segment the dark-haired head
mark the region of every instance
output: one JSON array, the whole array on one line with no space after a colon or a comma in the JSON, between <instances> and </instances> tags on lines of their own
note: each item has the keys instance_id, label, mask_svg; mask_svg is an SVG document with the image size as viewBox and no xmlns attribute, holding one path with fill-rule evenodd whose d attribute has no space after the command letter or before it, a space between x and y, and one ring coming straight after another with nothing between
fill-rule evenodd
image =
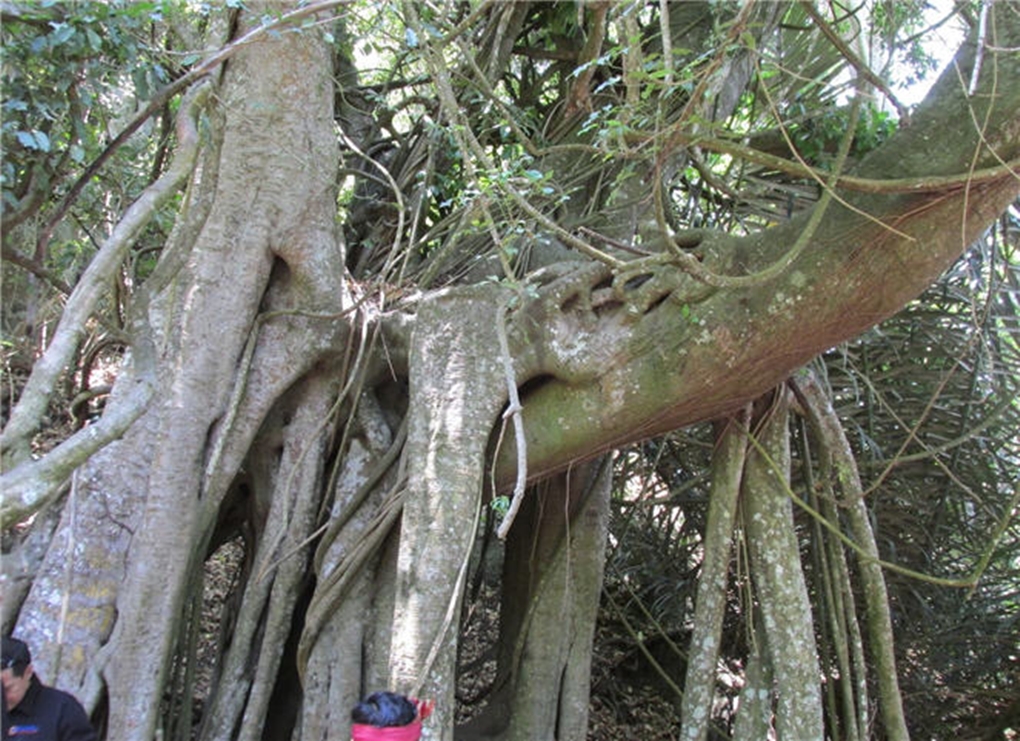
<instances>
[{"instance_id":1,"label":"dark-haired head","mask_svg":"<svg viewBox=\"0 0 1020 741\"><path fill-rule=\"evenodd\" d=\"M28 646L23 641L3 635L0 651L0 667L5 670L10 668L15 677L23 677L26 669L32 662L31 655Z\"/></svg>"},{"instance_id":2,"label":"dark-haired head","mask_svg":"<svg viewBox=\"0 0 1020 741\"><path fill-rule=\"evenodd\" d=\"M417 714L417 709L414 703L403 695L386 691L372 693L352 710L351 718L354 723L379 727L405 726L414 721Z\"/></svg>"}]
</instances>

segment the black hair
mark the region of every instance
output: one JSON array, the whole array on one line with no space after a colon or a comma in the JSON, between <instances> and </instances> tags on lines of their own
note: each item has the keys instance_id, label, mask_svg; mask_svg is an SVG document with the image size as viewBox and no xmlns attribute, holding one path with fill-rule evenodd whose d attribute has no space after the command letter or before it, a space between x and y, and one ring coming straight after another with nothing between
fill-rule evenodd
<instances>
[{"instance_id":1,"label":"black hair","mask_svg":"<svg viewBox=\"0 0 1020 741\"><path fill-rule=\"evenodd\" d=\"M386 691L372 693L352 710L351 718L354 723L379 727L394 727L407 725L413 721L417 714L416 706L404 695Z\"/></svg>"},{"instance_id":2,"label":"black hair","mask_svg":"<svg viewBox=\"0 0 1020 741\"><path fill-rule=\"evenodd\" d=\"M15 677L22 677L31 661L31 654L27 645L22 640L7 636L3 636L0 651L0 665L4 669L10 668Z\"/></svg>"}]
</instances>

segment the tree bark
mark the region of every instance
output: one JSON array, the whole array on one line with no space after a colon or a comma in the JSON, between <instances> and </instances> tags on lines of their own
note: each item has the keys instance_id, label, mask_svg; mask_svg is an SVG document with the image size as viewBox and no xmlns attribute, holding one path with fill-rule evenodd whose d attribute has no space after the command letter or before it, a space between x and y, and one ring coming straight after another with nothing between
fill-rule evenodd
<instances>
[{"instance_id":1,"label":"tree bark","mask_svg":"<svg viewBox=\"0 0 1020 741\"><path fill-rule=\"evenodd\" d=\"M332 346L333 332L323 333L312 318L281 317L260 336L256 316L263 301L271 308L295 311L337 313L343 309L342 254L337 248L333 222L336 149L333 133L329 50L313 35L288 34L246 47L230 62L219 97L227 115L213 205L194 246L188 267L173 285L178 300L160 308L164 317L181 317L180 328L165 347L164 386L153 458L147 473L146 499L132 540L125 580L119 591L117 626L105 651L111 659L105 670L110 696L110 725L121 739L149 739L155 729L158 703L174 643L190 577L203 559L222 499L243 458L232 454L234 440L251 440L273 402L273 391L279 395L323 354L323 344ZM280 331L286 340L265 357L256 351L252 367L246 367L245 347L252 333L263 343ZM268 295L271 273L277 277Z\"/></svg>"},{"instance_id":2,"label":"tree bark","mask_svg":"<svg viewBox=\"0 0 1020 741\"><path fill-rule=\"evenodd\" d=\"M390 687L414 695L436 699L436 709L430 722L433 738L452 741L458 618L468 563L480 516L485 459L490 431L508 396L495 325L503 315L492 308L503 304L494 294L495 288L484 288L439 295L420 306L410 356L409 432L407 445L408 489L402 516L390 666Z\"/></svg>"},{"instance_id":3,"label":"tree bark","mask_svg":"<svg viewBox=\"0 0 1020 741\"><path fill-rule=\"evenodd\" d=\"M737 506L745 465L750 408L725 421L712 458L710 501L704 541L704 553L699 580L693 627L682 702L682 724L679 737L684 741L704 741L708 735L716 686L718 657L722 640L722 628L727 599L734 527L737 520Z\"/></svg>"},{"instance_id":4,"label":"tree bark","mask_svg":"<svg viewBox=\"0 0 1020 741\"><path fill-rule=\"evenodd\" d=\"M790 456L786 391L781 387L775 404L754 434L757 439L754 451L749 452L742 492L743 518L750 554L750 569L768 652L768 661L774 678L775 732L780 741L824 738L818 661L810 603L801 565L799 549L793 522L792 502L789 496Z\"/></svg>"},{"instance_id":5,"label":"tree bark","mask_svg":"<svg viewBox=\"0 0 1020 741\"><path fill-rule=\"evenodd\" d=\"M404 433L393 430L374 394L367 391L359 401L350 441L336 483L330 522L319 542L314 561L315 587L306 613L296 661L302 678L301 738L309 740L350 741L350 710L367 693L386 686L392 613L399 506L406 483L392 464L404 446Z\"/></svg>"},{"instance_id":6,"label":"tree bark","mask_svg":"<svg viewBox=\"0 0 1020 741\"><path fill-rule=\"evenodd\" d=\"M887 317L920 292L1020 191L1014 172L974 173L1020 156L1020 63L1014 54L983 70L978 91L968 96L951 68L912 122L854 172L880 190L894 178L917 178L894 193L861 194L841 187L800 257L776 277L761 277L805 232L811 213L749 238L681 234L719 284L684 271L682 255L668 252L616 268L590 263L559 264L520 280L508 318L509 358L500 357L498 330L511 289L491 284L447 289L405 299L391 312L354 302L342 244L335 233L337 156L330 49L315 32L304 29L248 44L229 61L210 113L215 138L192 182L182 223L190 238L161 262L168 276L144 307L157 355L156 404L75 476L70 501L19 621L19 634L46 646L75 645L81 653L42 649L37 664L95 706L108 682L111 739L147 741L154 735L169 668L183 637L182 615L229 495L242 479L252 483L253 537L270 581L252 581L203 738L254 738L262 732L271 680L291 664L284 640L303 586L306 535L344 519L337 545L317 553L306 632L295 651L305 682L301 724L311 738L344 738L352 699L380 684L438 700L427 736L452 739L457 617L486 475L495 470L495 490L509 490L519 469L516 445L491 446L508 393L504 360L522 389L529 481L540 481L627 442L731 412L768 389L809 358ZM784 709L783 736L822 737L814 711L817 676L788 500L773 472L760 459L746 465L745 491L767 636L760 677L774 671ZM557 634L556 655L527 665L546 678L563 668L556 714L534 704L541 688L523 681L514 703L535 713L515 715L509 738L557 728L569 739L584 725L576 690L584 682L586 630L604 511L571 535L587 558L583 596L558 589L569 562L554 560L550 580L522 587L542 616L573 609L575 635ZM411 389L384 414L387 433L364 448L386 471L363 503L345 498L358 484L328 486L324 472L330 455L350 452L329 436L351 409L382 390L359 385L388 376ZM385 338L350 369L343 351L355 328ZM1020 47L1020 19L995 7L998 48ZM775 419L764 435L784 474L789 459ZM508 6L493 14L493 29L520 28L525 12ZM131 375L125 371L108 411L124 413ZM354 542L368 532L374 543L341 569ZM532 650L542 639L520 626L509 634ZM776 632L788 619L803 623L795 636L780 637ZM958 57L962 79L971 77L973 52ZM799 650L791 663L777 653L792 641ZM513 49L512 33L497 46L504 60ZM367 605L375 625L358 624ZM776 613L783 602L791 606L792 619ZM328 706L330 727L316 713Z\"/></svg>"},{"instance_id":7,"label":"tree bark","mask_svg":"<svg viewBox=\"0 0 1020 741\"><path fill-rule=\"evenodd\" d=\"M794 387L804 402L806 415L820 443L819 447L824 457L823 468L837 492L837 500L847 520L854 541L865 554L857 559L863 589L870 649L885 734L893 741L909 741L909 736L899 686L894 649L893 630L885 579L853 452L835 412L814 375L803 375L796 379Z\"/></svg>"},{"instance_id":8,"label":"tree bark","mask_svg":"<svg viewBox=\"0 0 1020 741\"><path fill-rule=\"evenodd\" d=\"M536 739L582 740L586 737L592 644L601 589L613 468L606 458L577 467L531 489L509 533L504 556L496 676L486 709L456 732L457 741L529 741Z\"/></svg>"},{"instance_id":9,"label":"tree bark","mask_svg":"<svg viewBox=\"0 0 1020 741\"><path fill-rule=\"evenodd\" d=\"M117 618L117 598L123 585L127 555L132 535L138 526L139 509L138 492L145 490L148 463L153 455L156 416L151 410L134 424L126 437L104 448L76 475L72 484L74 507L63 507L61 519L20 613L17 633L33 647L33 663L45 681L73 692L88 709L96 707L105 688L95 658L109 638ZM60 645L77 647L72 651L60 651ZM118 403L115 396L109 403Z\"/></svg>"},{"instance_id":10,"label":"tree bark","mask_svg":"<svg viewBox=\"0 0 1020 741\"><path fill-rule=\"evenodd\" d=\"M733 737L734 741L758 741L769 738L772 731L773 707L773 675L769 658L768 635L759 626L752 635L750 654L748 658L744 686L741 690L734 727Z\"/></svg>"}]
</instances>

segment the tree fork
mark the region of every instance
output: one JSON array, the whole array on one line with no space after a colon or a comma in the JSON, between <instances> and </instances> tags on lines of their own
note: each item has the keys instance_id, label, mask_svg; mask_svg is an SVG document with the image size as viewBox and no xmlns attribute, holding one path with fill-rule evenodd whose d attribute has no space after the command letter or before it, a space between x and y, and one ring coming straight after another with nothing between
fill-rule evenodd
<instances>
[{"instance_id":1,"label":"tree fork","mask_svg":"<svg viewBox=\"0 0 1020 741\"><path fill-rule=\"evenodd\" d=\"M190 270L178 280L191 279L178 294L189 303L171 358L157 452L148 476L148 495L141 524L133 539L127 575L118 603L119 619L107 651L113 657L106 670L110 694L111 724L120 739L148 739L154 730L156 707L149 699L160 695L188 569L195 568L205 554L194 551L207 542L222 497L241 459L236 457L210 480L203 477L206 440L223 434L249 439L260 419L247 419L248 425L226 429L218 426L227 410L243 345L264 298L311 310L340 312L345 293L340 289L342 259L334 231L334 174L336 166L328 49L311 34L287 34L245 47L234 58L219 96L225 108L225 128L215 200L194 248ZM278 352L298 360L293 379L324 350L301 332L292 332ZM280 288L270 284L273 259L286 260L289 280ZM319 153L311 163L288 147L277 146L281 140ZM293 98L286 107L269 103L284 85ZM248 390L254 405L268 411L273 401ZM233 275L231 291L223 291L218 283L224 275ZM269 374L264 392L280 382L278 374ZM158 580L151 569L159 562L168 566ZM178 523L166 533L165 522Z\"/></svg>"}]
</instances>

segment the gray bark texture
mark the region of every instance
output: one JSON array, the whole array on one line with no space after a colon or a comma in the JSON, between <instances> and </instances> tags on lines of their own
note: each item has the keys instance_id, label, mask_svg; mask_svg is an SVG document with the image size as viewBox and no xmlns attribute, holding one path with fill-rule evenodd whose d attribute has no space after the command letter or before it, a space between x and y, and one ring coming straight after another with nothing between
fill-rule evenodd
<instances>
[{"instance_id":1,"label":"gray bark texture","mask_svg":"<svg viewBox=\"0 0 1020 741\"><path fill-rule=\"evenodd\" d=\"M793 515L788 483L790 460L787 404L784 390L779 390L779 398L758 429L752 432L758 442L749 453L743 485L743 522L747 536L752 580L773 679L774 725L777 738L783 741L823 738L822 705L817 654L810 603L801 565L799 547L793 525Z\"/></svg>"},{"instance_id":2,"label":"gray bark texture","mask_svg":"<svg viewBox=\"0 0 1020 741\"><path fill-rule=\"evenodd\" d=\"M523 741L536 738L583 739L587 733L588 699L592 642L601 591L612 477L611 460L601 459L575 467L532 489L509 535L504 556L496 691L487 711L458 731L458 740Z\"/></svg>"},{"instance_id":3,"label":"gray bark texture","mask_svg":"<svg viewBox=\"0 0 1020 741\"><path fill-rule=\"evenodd\" d=\"M889 738L895 741L907 741L909 737L898 680L894 650L893 629L885 578L879 560L879 553L852 450L830 401L825 395L817 378L812 375L803 375L797 379L795 387L805 401L806 414L819 441L823 457L823 469L828 473L839 504L849 524L849 529L861 552L857 559L863 591L867 621L868 642L885 730Z\"/></svg>"},{"instance_id":4,"label":"gray bark texture","mask_svg":"<svg viewBox=\"0 0 1020 741\"><path fill-rule=\"evenodd\" d=\"M737 509L748 445L748 409L727 420L712 458L711 482L711 497L704 541L704 556L698 588L697 601L683 696L681 738L687 741L703 741L708 735L715 692L723 621L727 599L734 529L737 519Z\"/></svg>"},{"instance_id":5,"label":"gray bark texture","mask_svg":"<svg viewBox=\"0 0 1020 741\"><path fill-rule=\"evenodd\" d=\"M390 282L408 266L435 260L434 277L456 274L420 243L401 243L425 194L407 184L446 155L423 134L402 163L350 154L377 124L335 82L349 79L323 33L290 29L241 44L209 84L208 130L174 233L131 318L134 343L105 414L135 422L75 472L45 557L25 551L23 570L35 578L20 610L4 608L4 625L33 644L43 679L76 692L90 708L108 701L108 741L152 741L192 686L169 698L170 678L190 676L203 566L222 536L244 540L245 559L223 620L233 633L218 649L199 741L275 738L347 741L350 705L369 690L392 689L437 701L424 738L454 741L458 630L466 575L488 497L526 486L528 494L508 537L499 651L502 709L463 731L468 739L580 741L585 735L588 671L608 518L609 482L601 457L629 442L738 412L816 355L878 323L918 295L1020 192L1014 168L1020 153L1020 54L1000 54L983 69L972 95L959 83L975 70L973 44L963 50L908 126L859 164L827 205L751 236L687 235L690 248L599 262L567 249L573 223L533 236L536 252L572 258L499 283L414 287ZM817 650L791 510L786 400L778 398L740 468L736 449L719 455L719 485L686 710L700 739L712 689L713 652L738 484L756 602L757 634L735 733L740 741L760 741L775 701L775 733L784 741L823 738ZM382 263L374 282L352 279L337 223L339 162L338 125L350 160L381 190L356 200L359 269ZM479 5L487 15L488 82L497 80L531 5ZM881 570L866 560L861 565L874 661L893 678ZM847 441L830 435L833 471L858 543L875 553L855 475L842 457ZM753 68L743 52L704 78L720 111L731 109ZM1015 4L994 3L995 46L1020 48L1020 18ZM660 142L666 169L678 167L696 135L679 126ZM888 735L904 739L895 686L884 677L880 685ZM666 27L687 28L716 4L669 3ZM770 3L744 7L732 28L768 28L778 20ZM237 34L253 31L277 4L246 3ZM611 225L613 237L635 239L649 207ZM589 208L580 186L562 206L572 220ZM444 61L446 50L422 33L422 58ZM583 112L588 92L573 78L568 102ZM526 450L501 431L522 420ZM581 14L605 23L608 4L592 3ZM507 213L523 221L527 206L505 194ZM807 248L784 266L789 248L808 232ZM470 233L454 245L469 254L482 237ZM462 128L439 116L437 140ZM831 414L818 406L811 417L823 434ZM152 383L152 402L138 404L140 383ZM393 235L393 251L367 234ZM578 171L603 158L588 151ZM24 459L28 447L16 440L14 459ZM62 482L46 481L41 502Z\"/></svg>"},{"instance_id":6,"label":"gray bark texture","mask_svg":"<svg viewBox=\"0 0 1020 741\"><path fill-rule=\"evenodd\" d=\"M408 442L408 488L402 516L393 635L390 660L390 686L413 695L435 698L437 704L429 737L452 741L457 627L469 559L481 514L483 476L489 434L506 399L506 383L502 369L495 323L499 318L487 292L475 294L440 296L420 307L409 362L411 375Z\"/></svg>"},{"instance_id":7,"label":"gray bark texture","mask_svg":"<svg viewBox=\"0 0 1020 741\"><path fill-rule=\"evenodd\" d=\"M117 622L99 661L110 697L110 725L121 738L150 738L155 729L161 691L176 641L191 576L204 557L221 502L268 407L334 343L329 325L291 311L337 313L343 308L342 261L333 226L336 147L333 138L328 52L323 45L290 35L247 47L233 59L218 94L226 122L214 181L203 181L196 187L213 191L211 207L184 264L165 295L155 301L151 323L182 321L161 345L163 392L154 412L152 453L143 476L146 498L138 504L124 578L117 591ZM308 486L302 467L322 465L313 449L305 449L282 461L283 469L276 472L280 490L290 492L273 501L288 521L295 513L287 499ZM274 263L286 270L289 278L266 293ZM281 312L263 322L255 322L261 304ZM274 350L246 352L246 346L260 340ZM286 532L268 530L267 537L286 543ZM298 445L313 443L314 436L302 439Z\"/></svg>"}]
</instances>

